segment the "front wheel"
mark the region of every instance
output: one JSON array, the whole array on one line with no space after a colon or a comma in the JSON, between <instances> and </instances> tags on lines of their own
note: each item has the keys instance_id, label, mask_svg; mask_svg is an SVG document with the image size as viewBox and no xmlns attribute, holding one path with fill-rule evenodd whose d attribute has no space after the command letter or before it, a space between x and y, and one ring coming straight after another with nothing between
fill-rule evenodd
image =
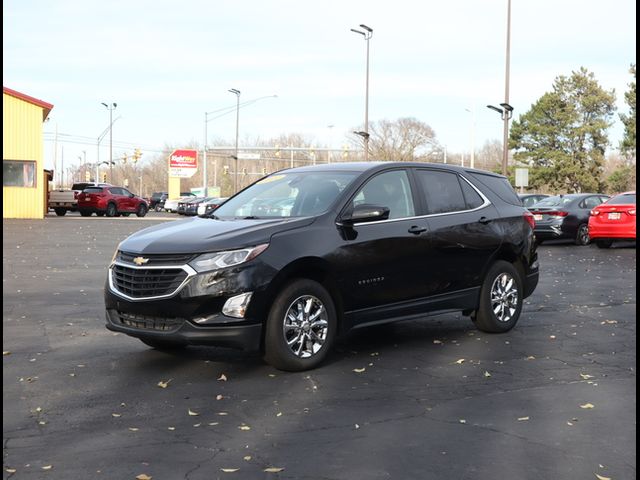
<instances>
[{"instance_id":1,"label":"front wheel","mask_svg":"<svg viewBox=\"0 0 640 480\"><path fill-rule=\"evenodd\" d=\"M54 210L57 216L65 216L67 212L67 209L63 208L55 208Z\"/></svg>"},{"instance_id":2,"label":"front wheel","mask_svg":"<svg viewBox=\"0 0 640 480\"><path fill-rule=\"evenodd\" d=\"M147 212L147 208L146 205L142 204L140 204L136 211L136 216L140 217L144 217L145 216Z\"/></svg>"},{"instance_id":3,"label":"front wheel","mask_svg":"<svg viewBox=\"0 0 640 480\"><path fill-rule=\"evenodd\" d=\"M107 207L106 214L107 217L113 217L117 216L117 208L115 204L113 203L109 203Z\"/></svg>"},{"instance_id":4,"label":"front wheel","mask_svg":"<svg viewBox=\"0 0 640 480\"><path fill-rule=\"evenodd\" d=\"M324 360L336 336L337 324L337 316L332 297L322 285L314 281L306 279L298 279L288 284L277 296L268 314L265 336L265 360L278 369L288 371L302 371L314 368Z\"/></svg>"},{"instance_id":5,"label":"front wheel","mask_svg":"<svg viewBox=\"0 0 640 480\"><path fill-rule=\"evenodd\" d=\"M512 329L518 321L523 302L523 292L522 281L519 273L513 265L504 261L497 261L489 270L481 288L479 306L473 319L477 328L483 331L491 333L501 333Z\"/></svg>"},{"instance_id":6,"label":"front wheel","mask_svg":"<svg viewBox=\"0 0 640 480\"><path fill-rule=\"evenodd\" d=\"M589 244L590 240L589 232L587 224L581 224L578 228L575 240L575 244L580 246L584 246Z\"/></svg>"}]
</instances>

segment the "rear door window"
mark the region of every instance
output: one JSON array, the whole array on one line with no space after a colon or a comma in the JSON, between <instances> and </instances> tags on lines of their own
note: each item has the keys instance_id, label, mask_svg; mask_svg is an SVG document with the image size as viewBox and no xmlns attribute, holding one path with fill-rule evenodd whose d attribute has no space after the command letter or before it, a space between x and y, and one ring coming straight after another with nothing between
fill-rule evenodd
<instances>
[{"instance_id":1,"label":"rear door window","mask_svg":"<svg viewBox=\"0 0 640 480\"><path fill-rule=\"evenodd\" d=\"M422 169L417 169L416 174L417 178L422 188L424 197L426 204L427 214L432 214L447 213L468 210L467 205L463 191L457 174L448 172Z\"/></svg>"},{"instance_id":2,"label":"rear door window","mask_svg":"<svg viewBox=\"0 0 640 480\"><path fill-rule=\"evenodd\" d=\"M492 175L473 173L469 173L474 180L477 180L489 188L499 197L504 201L513 205L523 205L512 186L506 178Z\"/></svg>"}]
</instances>

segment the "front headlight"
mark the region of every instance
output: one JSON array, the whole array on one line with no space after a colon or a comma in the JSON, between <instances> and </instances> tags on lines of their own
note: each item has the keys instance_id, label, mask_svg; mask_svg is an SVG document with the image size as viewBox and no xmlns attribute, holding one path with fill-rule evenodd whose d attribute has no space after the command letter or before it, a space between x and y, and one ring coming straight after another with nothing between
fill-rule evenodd
<instances>
[{"instance_id":1,"label":"front headlight","mask_svg":"<svg viewBox=\"0 0 640 480\"><path fill-rule=\"evenodd\" d=\"M113 264L116 260L118 253L119 252L121 243L119 243L116 248L111 260L110 265L114 265Z\"/></svg>"},{"instance_id":2,"label":"front headlight","mask_svg":"<svg viewBox=\"0 0 640 480\"><path fill-rule=\"evenodd\" d=\"M269 244L262 244L257 246L237 250L209 253L200 255L189 264L199 273L238 265L251 260L267 249Z\"/></svg>"}]
</instances>

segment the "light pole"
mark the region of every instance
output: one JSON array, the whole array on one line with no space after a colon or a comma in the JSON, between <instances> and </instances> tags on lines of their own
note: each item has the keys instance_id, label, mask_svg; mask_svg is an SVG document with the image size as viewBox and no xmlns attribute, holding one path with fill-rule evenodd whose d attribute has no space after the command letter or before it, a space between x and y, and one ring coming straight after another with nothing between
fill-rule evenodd
<instances>
[{"instance_id":1,"label":"light pole","mask_svg":"<svg viewBox=\"0 0 640 480\"><path fill-rule=\"evenodd\" d=\"M373 29L363 24L359 26L366 31L363 31L355 29L351 29L352 32L362 35L366 41L366 79L365 102L365 115L364 132L355 132L364 138L364 162L368 161L369 145L368 113L369 95L369 41L372 36Z\"/></svg>"},{"instance_id":2,"label":"light pole","mask_svg":"<svg viewBox=\"0 0 640 480\"><path fill-rule=\"evenodd\" d=\"M475 151L474 153L475 147L475 107L474 107L464 109L471 114L471 130L470 135L471 145L470 168L475 168L475 160L474 162L475 155Z\"/></svg>"},{"instance_id":3,"label":"light pole","mask_svg":"<svg viewBox=\"0 0 640 480\"><path fill-rule=\"evenodd\" d=\"M110 127L109 128L109 137L110 135L109 144L109 156L110 176L109 181L113 183L113 167L112 148L113 144L112 139L113 112L117 106L116 102L109 104L103 102L101 103L109 112L109 119L110 117L109 123Z\"/></svg>"},{"instance_id":4,"label":"light pole","mask_svg":"<svg viewBox=\"0 0 640 480\"><path fill-rule=\"evenodd\" d=\"M235 147L235 151L234 174L234 195L238 190L238 152L239 118L239 105L241 91L233 88L228 90L229 92L234 94L237 98L236 111L236 124Z\"/></svg>"},{"instance_id":5,"label":"light pole","mask_svg":"<svg viewBox=\"0 0 640 480\"><path fill-rule=\"evenodd\" d=\"M504 123L503 136L503 147L502 170L502 174L507 177L508 151L508 122L512 117L513 107L506 102L499 105L503 108L496 107L492 105L487 105L487 108L491 109L499 113Z\"/></svg>"}]
</instances>

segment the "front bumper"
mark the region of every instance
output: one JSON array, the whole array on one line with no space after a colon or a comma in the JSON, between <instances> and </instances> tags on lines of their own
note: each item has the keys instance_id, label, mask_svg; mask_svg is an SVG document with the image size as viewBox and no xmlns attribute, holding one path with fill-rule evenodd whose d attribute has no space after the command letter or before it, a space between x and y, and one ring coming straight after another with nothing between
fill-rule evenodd
<instances>
[{"instance_id":1,"label":"front bumper","mask_svg":"<svg viewBox=\"0 0 640 480\"><path fill-rule=\"evenodd\" d=\"M209 325L205 326L197 325L191 320L178 317L156 317L148 315L139 315L122 312L111 308L106 308L106 328L112 331L124 333L133 337L154 340L164 340L186 344L199 345L208 345L235 348L250 351L254 351L260 349L262 334L262 323L255 323L239 322L235 319L219 314L218 319L220 323L214 326ZM232 325L234 321L241 324Z\"/></svg>"}]
</instances>

